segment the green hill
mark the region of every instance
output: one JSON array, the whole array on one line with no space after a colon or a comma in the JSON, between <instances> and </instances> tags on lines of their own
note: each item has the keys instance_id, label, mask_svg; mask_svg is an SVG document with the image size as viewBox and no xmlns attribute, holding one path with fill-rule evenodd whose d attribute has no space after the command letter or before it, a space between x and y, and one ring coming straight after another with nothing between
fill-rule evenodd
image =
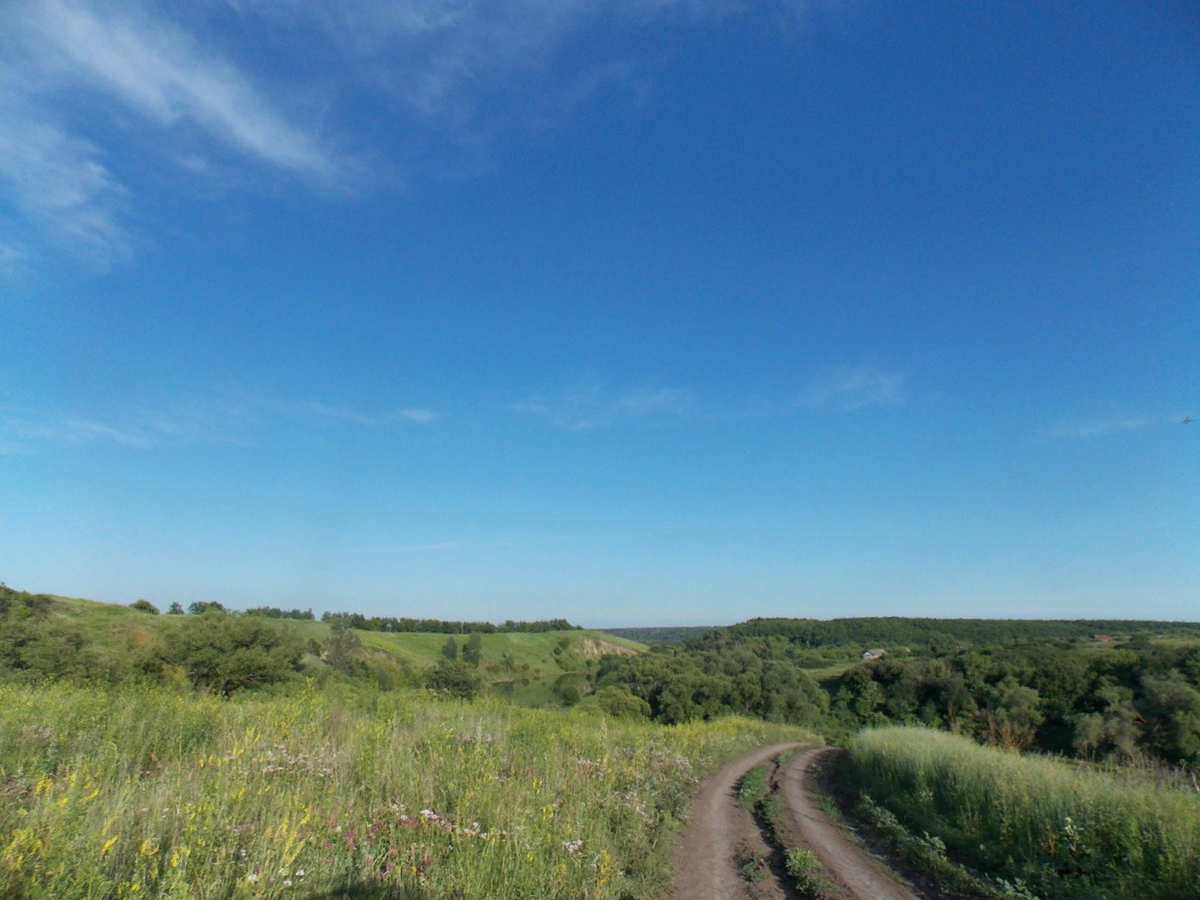
<instances>
[{"instance_id":1,"label":"green hill","mask_svg":"<svg viewBox=\"0 0 1200 900\"><path fill-rule=\"evenodd\" d=\"M476 671L481 676L485 692L497 693L525 706L563 705L561 687L568 682L582 685L589 670L606 654L633 655L647 650L646 644L594 630L575 629L564 631L478 633L480 659ZM68 642L84 647L97 670L119 670L128 665L131 652L163 643L172 631L197 616L156 614L127 606L52 595L32 595L9 591L15 596L40 598L45 623L72 638ZM352 673L385 685L420 684L421 673L442 661L446 641L453 640L460 655L471 634L399 633L353 630L359 646L352 653L357 666ZM334 625L321 621L263 619L264 623L290 634L305 647L304 668L309 675L320 678L331 677L327 660ZM228 614L244 620L252 617L231 609Z\"/></svg>"}]
</instances>

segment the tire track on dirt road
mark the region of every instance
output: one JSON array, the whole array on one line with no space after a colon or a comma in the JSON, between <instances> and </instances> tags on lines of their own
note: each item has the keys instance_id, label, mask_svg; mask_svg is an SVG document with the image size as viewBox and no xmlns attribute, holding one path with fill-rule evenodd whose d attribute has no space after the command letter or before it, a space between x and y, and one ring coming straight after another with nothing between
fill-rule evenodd
<instances>
[{"instance_id":1,"label":"tire track on dirt road","mask_svg":"<svg viewBox=\"0 0 1200 900\"><path fill-rule=\"evenodd\" d=\"M783 743L757 749L734 760L705 781L694 803L691 822L677 849L675 858L678 875L672 900L735 900L749 896L747 885L734 861L737 816L747 814L737 806L736 783L748 770L797 745L793 743Z\"/></svg>"},{"instance_id":2,"label":"tire track on dirt road","mask_svg":"<svg viewBox=\"0 0 1200 900\"><path fill-rule=\"evenodd\" d=\"M784 797L800 830L803 841L818 857L827 871L836 877L858 900L919 900L918 895L895 881L881 865L844 837L840 831L816 805L814 793L806 776L811 766L825 755L836 752L836 748L820 747L801 752L790 762L784 778Z\"/></svg>"},{"instance_id":3,"label":"tire track on dirt road","mask_svg":"<svg viewBox=\"0 0 1200 900\"><path fill-rule=\"evenodd\" d=\"M694 804L691 822L673 856L678 874L672 900L750 900L759 896L795 896L790 887L779 883L750 885L735 858L746 832L748 813L739 806L736 787L740 779L751 769L800 744L784 743L763 747L736 758L704 782ZM809 773L813 765L836 748L816 747L797 753L782 772L782 793L804 844L815 853L831 880L832 896L862 900L920 900L920 896L896 880L882 864L851 842L815 803L816 793Z\"/></svg>"}]
</instances>

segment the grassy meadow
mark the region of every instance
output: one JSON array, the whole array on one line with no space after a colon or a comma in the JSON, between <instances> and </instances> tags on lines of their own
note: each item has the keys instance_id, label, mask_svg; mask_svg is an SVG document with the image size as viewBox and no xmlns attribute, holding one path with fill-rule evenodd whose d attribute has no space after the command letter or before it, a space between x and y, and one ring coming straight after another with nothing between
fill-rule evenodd
<instances>
[{"instance_id":1,"label":"grassy meadow","mask_svg":"<svg viewBox=\"0 0 1200 900\"><path fill-rule=\"evenodd\" d=\"M230 700L170 689L0 685L0 896L15 898L333 898L634 898L663 896L671 874L666 855L701 774L728 756L770 740L815 740L798 729L738 718L670 727L571 712L524 709L501 701L447 702L416 692L385 692L336 686L276 696L253 692Z\"/></svg>"},{"instance_id":2,"label":"grassy meadow","mask_svg":"<svg viewBox=\"0 0 1200 900\"><path fill-rule=\"evenodd\" d=\"M956 858L981 871L1021 880L1043 900L1062 898L1097 900L1178 900L1200 896L1200 792L1188 777L1164 778L1129 768L1106 769L1039 756L1024 756L980 745L955 735L925 729L892 727L860 732L849 745L849 769L863 792L898 818L911 831L940 839Z\"/></svg>"}]
</instances>

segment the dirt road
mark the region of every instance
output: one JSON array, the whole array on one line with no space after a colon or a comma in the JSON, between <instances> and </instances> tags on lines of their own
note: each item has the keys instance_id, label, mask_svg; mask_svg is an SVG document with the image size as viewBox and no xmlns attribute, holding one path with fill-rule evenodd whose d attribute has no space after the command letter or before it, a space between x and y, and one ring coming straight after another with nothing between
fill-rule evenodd
<instances>
[{"instance_id":1,"label":"dirt road","mask_svg":"<svg viewBox=\"0 0 1200 900\"><path fill-rule=\"evenodd\" d=\"M746 833L749 814L738 806L735 785L748 770L797 745L779 744L758 749L733 761L705 782L695 802L691 823L676 852L678 876L672 900L745 900L766 896L795 896L786 885L749 885L735 860L737 845ZM783 794L801 832L804 843L817 854L830 877L838 883L839 895L864 900L919 900L918 896L892 879L880 865L847 840L816 805L805 777L810 765L833 748L814 748L798 754L789 763L784 775Z\"/></svg>"},{"instance_id":2,"label":"dirt road","mask_svg":"<svg viewBox=\"0 0 1200 900\"><path fill-rule=\"evenodd\" d=\"M918 900L917 895L893 880L883 868L844 837L838 829L815 804L813 792L806 783L805 775L809 767L823 755L837 751L828 747L811 749L796 756L787 767L784 784L784 797L800 829L803 841L820 859L826 870L842 882L852 895L862 900Z\"/></svg>"},{"instance_id":3,"label":"dirt road","mask_svg":"<svg viewBox=\"0 0 1200 900\"><path fill-rule=\"evenodd\" d=\"M750 896L745 880L735 864L735 844L741 818L749 815L738 807L735 786L743 774L751 768L796 745L792 744L779 744L758 749L731 762L704 783L693 807L692 821L677 850L676 860L679 873L673 900L736 900Z\"/></svg>"}]
</instances>

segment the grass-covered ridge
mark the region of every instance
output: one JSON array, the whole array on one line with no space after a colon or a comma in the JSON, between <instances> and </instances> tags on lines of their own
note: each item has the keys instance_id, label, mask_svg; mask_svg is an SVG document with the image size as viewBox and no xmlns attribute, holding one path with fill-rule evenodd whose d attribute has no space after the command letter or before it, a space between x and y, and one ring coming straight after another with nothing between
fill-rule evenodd
<instances>
[{"instance_id":1,"label":"grass-covered ridge","mask_svg":"<svg viewBox=\"0 0 1200 900\"><path fill-rule=\"evenodd\" d=\"M700 775L718 762L764 741L813 739L799 730L737 718L669 728L571 712L535 711L497 702L453 703L407 692L308 690L286 698L247 693L224 702L211 696L146 689L1 686L0 747L0 895L13 898L254 897L400 896L410 898L652 897L662 894L671 877L665 854Z\"/></svg>"},{"instance_id":2,"label":"grass-covered ridge","mask_svg":"<svg viewBox=\"0 0 1200 900\"><path fill-rule=\"evenodd\" d=\"M1200 880L1200 793L1187 781L1134 776L1129 770L1108 770L1036 756L1023 756L979 745L958 736L919 728L885 728L861 732L849 745L849 766L861 789L915 832L937 836L958 859L984 872L1023 881L1044 900L1105 897L1109 900L1174 900L1195 896Z\"/></svg>"},{"instance_id":3,"label":"grass-covered ridge","mask_svg":"<svg viewBox=\"0 0 1200 900\"><path fill-rule=\"evenodd\" d=\"M117 684L131 681L190 682L197 688L225 692L307 677L357 682L389 688L412 687L428 683L430 673L446 659L447 642L454 644L456 658L466 660L468 644L475 642L479 654L457 673L472 680L471 692L497 693L524 705L562 706L579 700L603 654L637 654L647 646L598 631L579 629L457 634L423 632L393 633L346 628L344 618L330 621L273 618L218 608L205 614L158 614L144 601L128 606L18 591L0 586L0 680L36 683L47 678L65 678L78 682Z\"/></svg>"}]
</instances>

